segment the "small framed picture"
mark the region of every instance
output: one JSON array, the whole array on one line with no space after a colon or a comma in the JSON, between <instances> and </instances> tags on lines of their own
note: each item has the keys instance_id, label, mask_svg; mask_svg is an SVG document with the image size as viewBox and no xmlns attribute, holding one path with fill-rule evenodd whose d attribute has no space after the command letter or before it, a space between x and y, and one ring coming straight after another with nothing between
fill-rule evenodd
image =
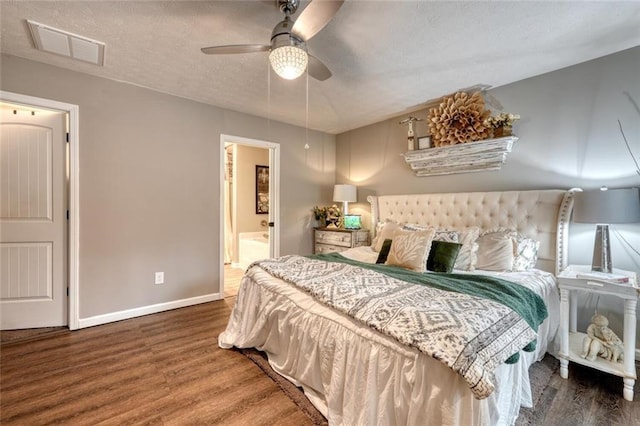
<instances>
[{"instance_id":1,"label":"small framed picture","mask_svg":"<svg viewBox=\"0 0 640 426\"><path fill-rule=\"evenodd\" d=\"M262 165L256 165L256 214L269 214L269 167Z\"/></svg>"},{"instance_id":2,"label":"small framed picture","mask_svg":"<svg viewBox=\"0 0 640 426\"><path fill-rule=\"evenodd\" d=\"M419 137L418 140L418 149L420 150L424 149L431 148L431 136L429 135L427 136Z\"/></svg>"}]
</instances>

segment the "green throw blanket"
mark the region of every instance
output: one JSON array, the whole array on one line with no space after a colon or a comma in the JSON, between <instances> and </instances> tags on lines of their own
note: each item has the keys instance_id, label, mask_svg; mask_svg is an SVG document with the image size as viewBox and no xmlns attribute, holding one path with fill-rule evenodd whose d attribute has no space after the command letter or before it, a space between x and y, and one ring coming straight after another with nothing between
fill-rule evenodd
<instances>
[{"instance_id":1,"label":"green throw blanket","mask_svg":"<svg viewBox=\"0 0 640 426\"><path fill-rule=\"evenodd\" d=\"M306 256L312 259L335 262L339 262L372 270L403 281L439 289L445 291L451 291L479 297L495 301L508 307L520 315L533 330L537 331L538 327L548 316L547 308L542 298L527 288L512 282L494 277L482 275L443 273L420 273L395 266L365 263L346 258L338 253L331 253ZM535 350L537 341L533 340L522 349L529 352ZM505 363L514 363L518 361L520 355L516 352Z\"/></svg>"}]
</instances>

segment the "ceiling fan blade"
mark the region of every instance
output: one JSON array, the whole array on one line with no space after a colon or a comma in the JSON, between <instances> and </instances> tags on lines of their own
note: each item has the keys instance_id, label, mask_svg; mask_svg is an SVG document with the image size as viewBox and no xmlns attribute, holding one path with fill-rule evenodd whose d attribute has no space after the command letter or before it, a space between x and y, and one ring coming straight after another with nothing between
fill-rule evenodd
<instances>
[{"instance_id":1,"label":"ceiling fan blade","mask_svg":"<svg viewBox=\"0 0 640 426\"><path fill-rule=\"evenodd\" d=\"M326 80L332 76L331 71L318 59L312 55L308 55L308 71L310 76L320 81Z\"/></svg>"},{"instance_id":2,"label":"ceiling fan blade","mask_svg":"<svg viewBox=\"0 0 640 426\"><path fill-rule=\"evenodd\" d=\"M228 54L251 53L266 51L269 51L271 47L268 45L262 45L254 44L250 45L234 45L216 46L201 48L201 51L206 54Z\"/></svg>"},{"instance_id":3,"label":"ceiling fan blade","mask_svg":"<svg viewBox=\"0 0 640 426\"><path fill-rule=\"evenodd\" d=\"M345 0L312 0L308 6L304 9L296 20L291 30L293 34L305 41L309 40L318 33L321 29L325 27L337 12Z\"/></svg>"}]
</instances>

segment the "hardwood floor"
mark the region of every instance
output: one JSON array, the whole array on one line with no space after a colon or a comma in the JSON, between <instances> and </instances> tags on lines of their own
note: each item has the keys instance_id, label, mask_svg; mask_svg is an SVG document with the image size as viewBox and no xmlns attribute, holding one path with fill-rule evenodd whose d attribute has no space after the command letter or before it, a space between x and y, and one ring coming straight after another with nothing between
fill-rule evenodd
<instances>
[{"instance_id":1,"label":"hardwood floor","mask_svg":"<svg viewBox=\"0 0 640 426\"><path fill-rule=\"evenodd\" d=\"M236 351L219 349L216 338L226 325L235 298L231 297L224 300L208 303L33 340L0 345L0 425L38 425L42 424L91 425L153 424L162 425L214 424L237 425L308 425L313 423L290 398L251 361ZM571 364L569 380L562 379L555 373L534 409L520 412L529 420L517 424L544 425L640 425L640 392L637 385L634 402L623 401L621 394L622 379Z\"/></svg>"},{"instance_id":2,"label":"hardwood floor","mask_svg":"<svg viewBox=\"0 0 640 426\"><path fill-rule=\"evenodd\" d=\"M228 264L224 264L224 298L236 296L240 285L241 279L244 274L245 270L240 268L235 268Z\"/></svg>"},{"instance_id":3,"label":"hardwood floor","mask_svg":"<svg viewBox=\"0 0 640 426\"><path fill-rule=\"evenodd\" d=\"M573 363L569 364L569 379L561 379L557 367L548 385L543 391L536 405L531 409L521 408L519 417L515 426L531 425L576 426L617 425L640 426L640 388L637 383L634 389L634 400L630 402L623 399L622 394L622 378L608 374ZM542 362L551 360L554 366L558 367L558 361L547 354ZM638 370L639 363L635 362Z\"/></svg>"},{"instance_id":4,"label":"hardwood floor","mask_svg":"<svg viewBox=\"0 0 640 426\"><path fill-rule=\"evenodd\" d=\"M217 336L225 327L234 299L228 299L57 335L35 341L2 345L0 355L0 423L4 425L71 424L103 425L142 424L227 424L231 425L262 424L304 425L311 424L310 419L252 362L238 352L217 348Z\"/></svg>"},{"instance_id":5,"label":"hardwood floor","mask_svg":"<svg viewBox=\"0 0 640 426\"><path fill-rule=\"evenodd\" d=\"M44 336L50 336L54 334L68 332L68 328L66 327L49 327L28 329L8 330L0 330L0 344L18 341L26 341L40 338ZM224 297L228 298L237 296L238 290L245 270L241 268L234 268L229 264L225 264L224 267Z\"/></svg>"}]
</instances>

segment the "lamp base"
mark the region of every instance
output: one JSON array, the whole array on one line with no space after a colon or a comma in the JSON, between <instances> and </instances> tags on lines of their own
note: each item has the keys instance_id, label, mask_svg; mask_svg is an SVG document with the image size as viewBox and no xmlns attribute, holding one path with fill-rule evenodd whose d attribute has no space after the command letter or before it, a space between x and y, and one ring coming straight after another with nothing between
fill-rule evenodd
<instances>
[{"instance_id":1,"label":"lamp base","mask_svg":"<svg viewBox=\"0 0 640 426\"><path fill-rule=\"evenodd\" d=\"M608 273L612 273L612 267L610 243L609 232L609 225L597 225L594 244L594 250L592 262L592 271Z\"/></svg>"}]
</instances>

